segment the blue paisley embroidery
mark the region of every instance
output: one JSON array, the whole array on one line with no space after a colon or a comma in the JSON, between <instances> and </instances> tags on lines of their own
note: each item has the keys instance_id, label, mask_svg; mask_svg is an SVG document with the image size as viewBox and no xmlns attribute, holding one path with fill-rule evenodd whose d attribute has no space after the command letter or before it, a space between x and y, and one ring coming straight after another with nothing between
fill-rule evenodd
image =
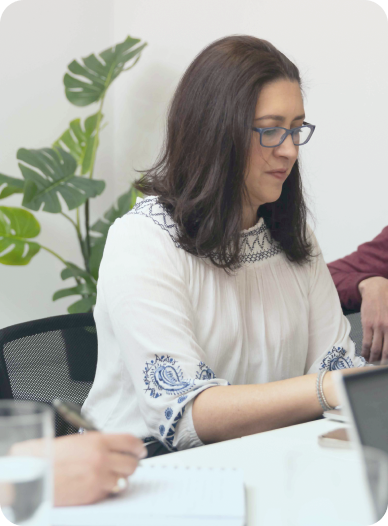
<instances>
[{"instance_id":1,"label":"blue paisley embroidery","mask_svg":"<svg viewBox=\"0 0 388 526\"><path fill-rule=\"evenodd\" d=\"M161 396L163 391L170 395L182 394L192 389L194 385L194 379L184 379L182 370L175 360L169 356L161 356L155 355L155 360L146 363L146 367L143 371L144 375L144 381L147 387L145 391L150 391L150 396L154 398Z\"/></svg>"},{"instance_id":2,"label":"blue paisley embroidery","mask_svg":"<svg viewBox=\"0 0 388 526\"><path fill-rule=\"evenodd\" d=\"M180 403L184 402L187 398L187 396L182 396L178 398L178 403Z\"/></svg>"},{"instance_id":3,"label":"blue paisley embroidery","mask_svg":"<svg viewBox=\"0 0 388 526\"><path fill-rule=\"evenodd\" d=\"M346 353L345 349L341 347L333 347L327 354L324 358L319 368L320 370L325 368L330 371L344 369L349 368L353 368L354 366L352 361L349 357L345 357Z\"/></svg>"},{"instance_id":4,"label":"blue paisley embroidery","mask_svg":"<svg viewBox=\"0 0 388 526\"><path fill-rule=\"evenodd\" d=\"M165 416L167 420L171 419L171 418L173 414L173 410L171 408L167 408L165 412Z\"/></svg>"},{"instance_id":5,"label":"blue paisley embroidery","mask_svg":"<svg viewBox=\"0 0 388 526\"><path fill-rule=\"evenodd\" d=\"M163 436L165 431L165 427L164 425L160 425L159 427L160 435Z\"/></svg>"},{"instance_id":6,"label":"blue paisley embroidery","mask_svg":"<svg viewBox=\"0 0 388 526\"><path fill-rule=\"evenodd\" d=\"M174 436L175 438L176 427L179 421L182 417L184 413L185 409L185 407L182 408L182 409L174 419L173 423L171 427L167 432L165 440L167 448L171 450L172 451L177 451L177 447L176 449L173 445Z\"/></svg>"},{"instance_id":7,"label":"blue paisley embroidery","mask_svg":"<svg viewBox=\"0 0 388 526\"><path fill-rule=\"evenodd\" d=\"M202 361L198 364L199 370L196 375L196 378L200 380L206 380L216 378L215 374L210 367L209 367Z\"/></svg>"}]
</instances>

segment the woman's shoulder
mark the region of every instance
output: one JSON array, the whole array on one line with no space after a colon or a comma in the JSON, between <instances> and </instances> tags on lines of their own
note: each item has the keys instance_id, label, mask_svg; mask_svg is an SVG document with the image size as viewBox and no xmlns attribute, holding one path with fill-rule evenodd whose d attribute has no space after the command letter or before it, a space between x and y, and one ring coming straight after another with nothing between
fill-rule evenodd
<instances>
[{"instance_id":1,"label":"woman's shoulder","mask_svg":"<svg viewBox=\"0 0 388 526\"><path fill-rule=\"evenodd\" d=\"M157 196L143 198L138 198L134 207L128 212L121 217L116 219L110 228L111 238L116 231L118 235L126 234L133 238L145 240L150 238L157 239L170 239L177 248L181 248L178 242L178 233L177 226L168 212L160 203Z\"/></svg>"},{"instance_id":2,"label":"woman's shoulder","mask_svg":"<svg viewBox=\"0 0 388 526\"><path fill-rule=\"evenodd\" d=\"M142 223L145 227L151 227L147 229L153 231L156 233L163 231L167 233L177 248L181 248L178 242L178 227L167 210L159 201L158 196L149 196L151 197L141 198L138 197L135 206L123 217L134 225L133 220L135 218L143 218Z\"/></svg>"}]
</instances>

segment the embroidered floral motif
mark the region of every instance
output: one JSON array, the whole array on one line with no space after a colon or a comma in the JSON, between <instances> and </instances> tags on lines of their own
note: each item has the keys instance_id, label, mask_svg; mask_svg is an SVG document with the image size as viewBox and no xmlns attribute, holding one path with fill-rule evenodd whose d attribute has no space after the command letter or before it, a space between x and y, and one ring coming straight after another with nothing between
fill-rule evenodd
<instances>
[{"instance_id":1,"label":"embroidered floral motif","mask_svg":"<svg viewBox=\"0 0 388 526\"><path fill-rule=\"evenodd\" d=\"M178 398L178 403L180 403L184 402L187 398L187 396L182 396Z\"/></svg>"},{"instance_id":2,"label":"embroidered floral motif","mask_svg":"<svg viewBox=\"0 0 388 526\"><path fill-rule=\"evenodd\" d=\"M261 225L247 232L242 232L240 236L241 242L240 263L252 263L270 258L282 251L280 244L273 239L264 221ZM157 225L167 232L177 248L182 248L178 240L179 234L178 227L167 210L160 204L157 197L148 197L135 205L126 215L142 215L150 218ZM219 256L215 251L211 255L216 260L220 260ZM207 256L197 256L203 258Z\"/></svg>"},{"instance_id":3,"label":"embroidered floral motif","mask_svg":"<svg viewBox=\"0 0 388 526\"><path fill-rule=\"evenodd\" d=\"M346 351L341 347L333 347L327 354L324 358L319 368L320 370L325 368L330 371L343 369L350 368L354 367L352 360L348 357L346 357Z\"/></svg>"},{"instance_id":4,"label":"embroidered floral motif","mask_svg":"<svg viewBox=\"0 0 388 526\"><path fill-rule=\"evenodd\" d=\"M185 407L182 408L182 409L174 419L172 426L171 426L166 435L165 441L166 443L167 448L171 450L172 451L177 451L177 450L173 445L173 441L175 436L176 428L177 425L179 421L182 417L184 413L185 409Z\"/></svg>"},{"instance_id":5,"label":"embroidered floral motif","mask_svg":"<svg viewBox=\"0 0 388 526\"><path fill-rule=\"evenodd\" d=\"M165 432L165 427L164 425L160 425L159 427L160 435L163 436Z\"/></svg>"},{"instance_id":6,"label":"embroidered floral motif","mask_svg":"<svg viewBox=\"0 0 388 526\"><path fill-rule=\"evenodd\" d=\"M155 355L155 359L145 363L147 364L143 371L144 375L144 381L147 387L145 391L149 391L151 397L156 398L163 395L163 391L170 395L182 394L192 389L194 385L194 379L184 379L182 370L176 360L167 355L168 356L161 356Z\"/></svg>"},{"instance_id":7,"label":"embroidered floral motif","mask_svg":"<svg viewBox=\"0 0 388 526\"><path fill-rule=\"evenodd\" d=\"M165 416L167 420L171 419L171 418L173 414L173 410L171 408L167 408L165 411Z\"/></svg>"},{"instance_id":8,"label":"embroidered floral motif","mask_svg":"<svg viewBox=\"0 0 388 526\"><path fill-rule=\"evenodd\" d=\"M200 380L206 380L214 378L216 378L215 374L210 367L208 367L205 363L201 361L198 366L200 370L196 373L196 378Z\"/></svg>"}]
</instances>

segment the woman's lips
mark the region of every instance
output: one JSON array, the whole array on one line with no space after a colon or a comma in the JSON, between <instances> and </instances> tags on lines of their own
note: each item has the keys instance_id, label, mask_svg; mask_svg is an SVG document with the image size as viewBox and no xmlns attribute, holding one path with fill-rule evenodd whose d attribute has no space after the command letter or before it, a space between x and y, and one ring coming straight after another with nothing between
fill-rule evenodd
<instances>
[{"instance_id":1,"label":"woman's lips","mask_svg":"<svg viewBox=\"0 0 388 526\"><path fill-rule=\"evenodd\" d=\"M265 172L275 177L280 180L285 180L287 177L287 173L286 171L284 172Z\"/></svg>"}]
</instances>

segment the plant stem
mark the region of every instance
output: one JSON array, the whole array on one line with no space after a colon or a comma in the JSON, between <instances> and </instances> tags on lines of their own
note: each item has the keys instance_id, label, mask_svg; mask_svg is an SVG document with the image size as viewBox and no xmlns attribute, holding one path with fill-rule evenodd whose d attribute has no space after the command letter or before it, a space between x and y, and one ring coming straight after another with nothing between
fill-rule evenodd
<instances>
[{"instance_id":1,"label":"plant stem","mask_svg":"<svg viewBox=\"0 0 388 526\"><path fill-rule=\"evenodd\" d=\"M72 217L67 216L65 213L61 212L62 215L66 218L72 223L76 230L79 243L84 262L85 268L89 273L88 262L88 258L87 258L84 250L84 246L81 233L79 221L79 210L77 207L77 223L70 218Z\"/></svg>"},{"instance_id":2,"label":"plant stem","mask_svg":"<svg viewBox=\"0 0 388 526\"><path fill-rule=\"evenodd\" d=\"M49 248L42 245L40 245L40 247L53 255L61 261L67 268L71 269L71 268L68 264L61 256L50 249ZM79 278L75 277L74 278L79 286L80 283L81 285L81 281Z\"/></svg>"},{"instance_id":3,"label":"plant stem","mask_svg":"<svg viewBox=\"0 0 388 526\"><path fill-rule=\"evenodd\" d=\"M89 268L90 250L90 234L89 219L90 215L89 202L88 198L85 203L85 262L86 270L90 272ZM94 167L98 141L99 137L100 127L102 116L102 110L104 102L106 91L105 92L101 99L100 106L97 119L95 139L93 144L93 148L90 173L89 179L93 178ZM109 84L113 69L107 74L106 84L109 85Z\"/></svg>"},{"instance_id":4,"label":"plant stem","mask_svg":"<svg viewBox=\"0 0 388 526\"><path fill-rule=\"evenodd\" d=\"M78 227L75 221L69 216L63 212L60 213L71 222L76 229L78 233ZM78 209L77 210L78 212Z\"/></svg>"},{"instance_id":5,"label":"plant stem","mask_svg":"<svg viewBox=\"0 0 388 526\"><path fill-rule=\"evenodd\" d=\"M80 225L79 212L79 208L76 209L77 225L79 232L80 230Z\"/></svg>"},{"instance_id":6,"label":"plant stem","mask_svg":"<svg viewBox=\"0 0 388 526\"><path fill-rule=\"evenodd\" d=\"M58 254L53 251L47 247L40 245L40 247L53 255L61 261L66 267L70 268L66 261Z\"/></svg>"},{"instance_id":7,"label":"plant stem","mask_svg":"<svg viewBox=\"0 0 388 526\"><path fill-rule=\"evenodd\" d=\"M90 248L90 244L89 223L89 199L87 199L85 203L85 225L86 233L85 242L86 240L85 247L85 253L86 251L85 260L86 270L90 273L89 268Z\"/></svg>"}]
</instances>

